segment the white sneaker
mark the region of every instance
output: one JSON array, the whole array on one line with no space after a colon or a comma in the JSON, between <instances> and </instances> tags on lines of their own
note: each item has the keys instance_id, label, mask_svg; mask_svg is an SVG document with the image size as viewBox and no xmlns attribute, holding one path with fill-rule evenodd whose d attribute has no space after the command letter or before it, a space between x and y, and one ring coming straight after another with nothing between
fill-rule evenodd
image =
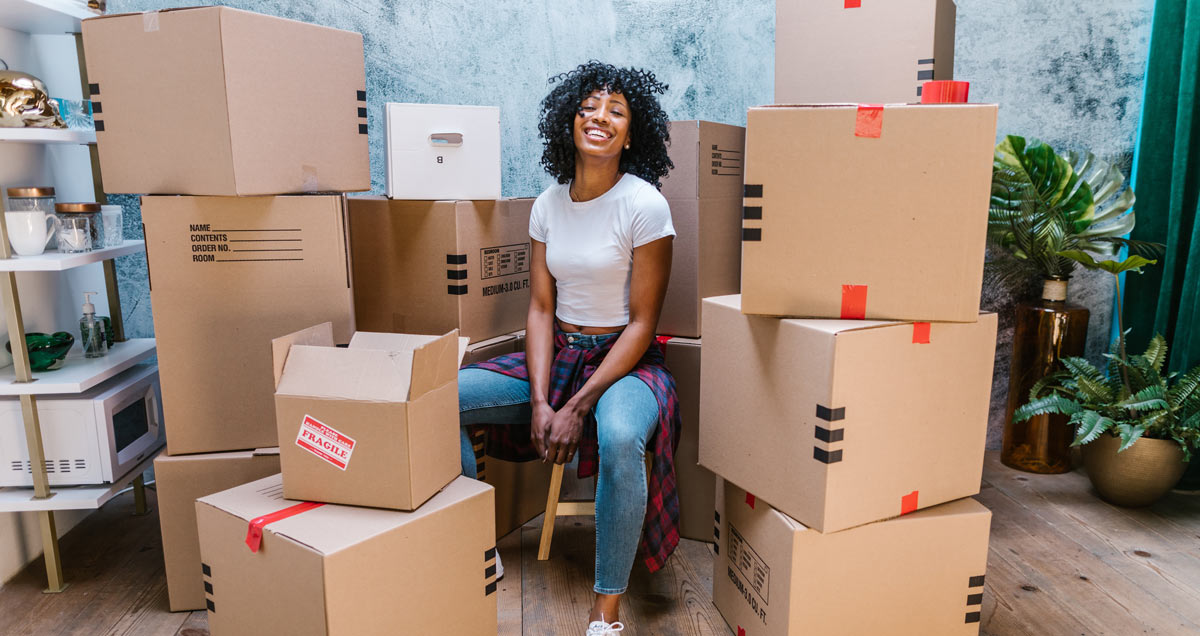
<instances>
[{"instance_id":1,"label":"white sneaker","mask_svg":"<svg viewBox=\"0 0 1200 636\"><path fill-rule=\"evenodd\" d=\"M593 621L588 628L585 636L615 636L620 632L625 628L621 622L608 623L603 621Z\"/></svg>"},{"instance_id":2,"label":"white sneaker","mask_svg":"<svg viewBox=\"0 0 1200 636\"><path fill-rule=\"evenodd\" d=\"M497 550L496 557L496 579L497 581L503 578L504 574L504 569L499 552Z\"/></svg>"}]
</instances>

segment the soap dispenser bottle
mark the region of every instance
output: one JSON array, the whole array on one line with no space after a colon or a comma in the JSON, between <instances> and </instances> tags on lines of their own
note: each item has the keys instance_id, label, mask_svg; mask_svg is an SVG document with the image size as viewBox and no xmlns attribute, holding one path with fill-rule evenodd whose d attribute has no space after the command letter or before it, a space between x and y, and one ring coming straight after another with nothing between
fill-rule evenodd
<instances>
[{"instance_id":1,"label":"soap dispenser bottle","mask_svg":"<svg viewBox=\"0 0 1200 636\"><path fill-rule=\"evenodd\" d=\"M94 304L90 300L90 296L98 294L97 292L84 292L83 316L80 321L81 344L83 348L85 358L97 358L106 355L106 336L103 322L96 317Z\"/></svg>"}]
</instances>

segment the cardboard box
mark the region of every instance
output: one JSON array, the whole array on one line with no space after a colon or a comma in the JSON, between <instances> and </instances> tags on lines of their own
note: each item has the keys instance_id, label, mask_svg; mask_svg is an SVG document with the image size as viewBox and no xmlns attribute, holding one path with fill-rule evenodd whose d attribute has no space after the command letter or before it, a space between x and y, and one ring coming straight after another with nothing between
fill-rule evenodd
<instances>
[{"instance_id":1,"label":"cardboard box","mask_svg":"<svg viewBox=\"0 0 1200 636\"><path fill-rule=\"evenodd\" d=\"M997 324L995 313L981 314L976 323L930 323L780 319L742 315L736 296L705 299L704 318L707 329L702 367L699 463L819 532L833 532L976 494L981 482Z\"/></svg>"},{"instance_id":2,"label":"cardboard box","mask_svg":"<svg viewBox=\"0 0 1200 636\"><path fill-rule=\"evenodd\" d=\"M359 328L367 331L426 334L441 334L456 329L474 343L525 328L529 299L530 240L527 229L533 199L504 199L493 201L402 201L376 197L355 197L350 199L351 250L354 270L356 309Z\"/></svg>"},{"instance_id":3,"label":"cardboard box","mask_svg":"<svg viewBox=\"0 0 1200 636\"><path fill-rule=\"evenodd\" d=\"M332 321L336 343L347 343L354 330L353 299L347 252L343 196L307 196L267 197L142 197L142 212L169 455L276 447L271 340L314 324Z\"/></svg>"},{"instance_id":4,"label":"cardboard box","mask_svg":"<svg viewBox=\"0 0 1200 636\"><path fill-rule=\"evenodd\" d=\"M927 80L953 80L956 8L953 0L897 0L857 2L814 2L807 0L780 0L776 5L775 103L909 103L919 101L921 85Z\"/></svg>"},{"instance_id":5,"label":"cardboard box","mask_svg":"<svg viewBox=\"0 0 1200 636\"><path fill-rule=\"evenodd\" d=\"M395 199L431 200L465 200L498 199L501 195L500 107L452 105L388 103L385 107L387 197Z\"/></svg>"},{"instance_id":6,"label":"cardboard box","mask_svg":"<svg viewBox=\"0 0 1200 636\"><path fill-rule=\"evenodd\" d=\"M995 105L955 105L873 107L835 106L763 107L749 109L741 290L745 313L783 316L952 321L973 322L979 312L997 109Z\"/></svg>"},{"instance_id":7,"label":"cardboard box","mask_svg":"<svg viewBox=\"0 0 1200 636\"><path fill-rule=\"evenodd\" d=\"M663 181L662 193L668 200L677 235L674 240L671 275L657 329L662 334L693 338L701 336L700 301L705 297L737 293L739 289L741 246L738 240L742 214L742 188L745 129L737 126L693 120L671 122L670 156L675 167Z\"/></svg>"},{"instance_id":8,"label":"cardboard box","mask_svg":"<svg viewBox=\"0 0 1200 636\"><path fill-rule=\"evenodd\" d=\"M413 511L461 473L457 371L467 343L454 332L439 337L357 332L346 348L336 347L330 322L272 340L275 374L275 401L285 497L292 499Z\"/></svg>"},{"instance_id":9,"label":"cardboard box","mask_svg":"<svg viewBox=\"0 0 1200 636\"><path fill-rule=\"evenodd\" d=\"M714 562L713 601L727 623L738 636L768 636L953 635L978 635L987 556L991 513L974 499L962 499L902 517L830 534L819 534L726 481L717 552Z\"/></svg>"},{"instance_id":10,"label":"cardboard box","mask_svg":"<svg viewBox=\"0 0 1200 636\"><path fill-rule=\"evenodd\" d=\"M503 537L545 511L552 465L538 461L512 462L484 455L484 441L479 438L476 442L477 472L480 479L495 488L496 536ZM464 358L463 365L484 361L494 357L524 351L524 331L514 333L470 345Z\"/></svg>"},{"instance_id":11,"label":"cardboard box","mask_svg":"<svg viewBox=\"0 0 1200 636\"><path fill-rule=\"evenodd\" d=\"M495 571L495 538L488 520L493 516L492 488L477 481L460 477L413 513L345 506L300 504L282 499L282 477L278 475L200 499L196 504L207 595L207 621L212 634L287 634L291 636L358 636L368 634L495 634L498 628ZM257 553L248 546L249 521L281 511L296 513L263 525Z\"/></svg>"},{"instance_id":12,"label":"cardboard box","mask_svg":"<svg viewBox=\"0 0 1200 636\"><path fill-rule=\"evenodd\" d=\"M679 499L679 532L682 537L702 541L712 541L712 525L715 509L716 477L707 469L699 465L698 456L701 392L701 341L697 339L670 338L665 345L666 365L675 379L683 427L679 443L674 455L677 487Z\"/></svg>"},{"instance_id":13,"label":"cardboard box","mask_svg":"<svg viewBox=\"0 0 1200 636\"><path fill-rule=\"evenodd\" d=\"M251 451L175 456L159 455L154 462L158 515L161 526L163 552L170 607L171 611L201 610L205 608L204 592L195 504L196 499L278 473L280 469L278 448Z\"/></svg>"},{"instance_id":14,"label":"cardboard box","mask_svg":"<svg viewBox=\"0 0 1200 636\"><path fill-rule=\"evenodd\" d=\"M85 20L82 29L101 169L106 192L243 196L308 192L353 191L370 189L364 59L361 34L222 7L202 7L105 16Z\"/></svg>"}]
</instances>

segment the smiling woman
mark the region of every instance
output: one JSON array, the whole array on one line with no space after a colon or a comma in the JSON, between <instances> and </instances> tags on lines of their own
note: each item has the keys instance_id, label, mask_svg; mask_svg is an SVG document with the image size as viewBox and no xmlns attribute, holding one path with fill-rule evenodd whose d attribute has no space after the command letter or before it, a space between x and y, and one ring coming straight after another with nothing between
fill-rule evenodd
<instances>
[{"instance_id":1,"label":"smiling woman","mask_svg":"<svg viewBox=\"0 0 1200 636\"><path fill-rule=\"evenodd\" d=\"M488 455L514 461L537 459L563 464L579 453L579 476L597 474L595 599L588 621L587 636L607 636L624 630L617 616L640 541L649 571L661 568L678 543L678 502L674 486L673 452L678 440L679 418L675 387L654 337L670 271L674 229L666 200L657 189L672 166L667 154L668 120L656 97L667 89L648 71L590 62L550 80L558 84L543 101L539 130L545 144L541 164L558 181L536 198L531 215L531 299L527 321L526 352L500 357L463 369L459 375L463 473L474 477L475 457L467 428L483 425L488 432ZM642 467L647 450L655 456L649 478Z\"/></svg>"}]
</instances>

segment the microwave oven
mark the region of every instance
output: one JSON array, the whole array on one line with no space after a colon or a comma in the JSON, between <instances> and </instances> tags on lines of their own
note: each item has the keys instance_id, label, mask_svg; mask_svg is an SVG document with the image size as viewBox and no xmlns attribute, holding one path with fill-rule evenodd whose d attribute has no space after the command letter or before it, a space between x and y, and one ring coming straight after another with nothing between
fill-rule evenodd
<instances>
[{"instance_id":1,"label":"microwave oven","mask_svg":"<svg viewBox=\"0 0 1200 636\"><path fill-rule=\"evenodd\" d=\"M47 474L50 486L106 484L123 477L139 463L163 446L164 441L157 365L136 366L80 394L37 396L36 402L42 436ZM0 397L0 486L33 486L32 476L19 397Z\"/></svg>"}]
</instances>

